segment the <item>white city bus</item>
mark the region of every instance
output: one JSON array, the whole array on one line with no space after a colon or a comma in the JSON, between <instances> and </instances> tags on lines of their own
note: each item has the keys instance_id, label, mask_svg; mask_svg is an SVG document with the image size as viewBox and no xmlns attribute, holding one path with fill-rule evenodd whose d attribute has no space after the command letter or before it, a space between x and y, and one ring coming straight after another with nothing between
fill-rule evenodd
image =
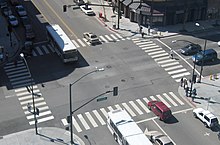
<instances>
[{"instance_id":1,"label":"white city bus","mask_svg":"<svg viewBox=\"0 0 220 145\"><path fill-rule=\"evenodd\" d=\"M134 121L126 111L122 109L119 109L108 112L107 125L111 133L116 141L117 142L121 145L153 145L143 132Z\"/></svg>"},{"instance_id":2,"label":"white city bus","mask_svg":"<svg viewBox=\"0 0 220 145\"><path fill-rule=\"evenodd\" d=\"M77 61L78 59L78 51L76 47L65 33L59 25L55 24L51 25L47 25L46 27L49 40L51 44L55 49L56 53L60 56L64 63Z\"/></svg>"}]
</instances>

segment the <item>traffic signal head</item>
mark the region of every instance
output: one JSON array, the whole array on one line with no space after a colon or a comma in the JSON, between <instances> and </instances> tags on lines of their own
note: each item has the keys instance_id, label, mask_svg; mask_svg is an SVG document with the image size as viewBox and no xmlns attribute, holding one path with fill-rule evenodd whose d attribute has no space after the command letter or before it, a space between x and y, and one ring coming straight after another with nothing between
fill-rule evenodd
<instances>
[{"instance_id":1,"label":"traffic signal head","mask_svg":"<svg viewBox=\"0 0 220 145\"><path fill-rule=\"evenodd\" d=\"M66 12L67 10L67 5L63 5L63 12Z\"/></svg>"}]
</instances>

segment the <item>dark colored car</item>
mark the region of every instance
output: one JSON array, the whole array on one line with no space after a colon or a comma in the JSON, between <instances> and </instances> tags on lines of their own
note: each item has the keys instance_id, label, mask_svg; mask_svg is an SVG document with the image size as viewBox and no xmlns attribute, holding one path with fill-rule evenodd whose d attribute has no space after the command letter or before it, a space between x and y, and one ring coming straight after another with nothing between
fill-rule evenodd
<instances>
[{"instance_id":1,"label":"dark colored car","mask_svg":"<svg viewBox=\"0 0 220 145\"><path fill-rule=\"evenodd\" d=\"M181 49L181 53L185 55L189 55L199 53L197 52L201 51L201 46L197 44L188 44L188 45L182 48Z\"/></svg>"},{"instance_id":2,"label":"dark colored car","mask_svg":"<svg viewBox=\"0 0 220 145\"><path fill-rule=\"evenodd\" d=\"M12 12L10 8L8 7L3 7L1 10L3 15L7 17L7 16L12 15Z\"/></svg>"},{"instance_id":3,"label":"dark colored car","mask_svg":"<svg viewBox=\"0 0 220 145\"><path fill-rule=\"evenodd\" d=\"M21 20L22 25L25 27L29 25L31 25L30 20L28 17L29 16L25 16L20 18Z\"/></svg>"},{"instance_id":4,"label":"dark colored car","mask_svg":"<svg viewBox=\"0 0 220 145\"><path fill-rule=\"evenodd\" d=\"M10 0L10 3L15 6L15 5L19 5L19 0Z\"/></svg>"},{"instance_id":5,"label":"dark colored car","mask_svg":"<svg viewBox=\"0 0 220 145\"><path fill-rule=\"evenodd\" d=\"M215 62L213 61L217 60L217 52L213 49L206 49L208 50L198 52L198 53L192 56L192 58L193 62L198 64L202 63L203 60L204 64L206 62L211 61Z\"/></svg>"},{"instance_id":6,"label":"dark colored car","mask_svg":"<svg viewBox=\"0 0 220 145\"><path fill-rule=\"evenodd\" d=\"M162 102L158 101L150 101L149 103L148 101L148 106L151 111L156 115L160 117L158 118L163 121L165 121L172 117L172 113L170 109Z\"/></svg>"}]
</instances>

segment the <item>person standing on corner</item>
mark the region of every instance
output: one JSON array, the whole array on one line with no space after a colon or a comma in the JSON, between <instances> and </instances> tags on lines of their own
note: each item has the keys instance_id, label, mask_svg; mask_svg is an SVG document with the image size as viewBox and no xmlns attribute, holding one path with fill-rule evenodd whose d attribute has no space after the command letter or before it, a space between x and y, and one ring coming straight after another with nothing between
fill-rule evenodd
<instances>
[{"instance_id":1,"label":"person standing on corner","mask_svg":"<svg viewBox=\"0 0 220 145\"><path fill-rule=\"evenodd\" d=\"M170 58L173 59L173 50L171 48L170 53Z\"/></svg>"}]
</instances>

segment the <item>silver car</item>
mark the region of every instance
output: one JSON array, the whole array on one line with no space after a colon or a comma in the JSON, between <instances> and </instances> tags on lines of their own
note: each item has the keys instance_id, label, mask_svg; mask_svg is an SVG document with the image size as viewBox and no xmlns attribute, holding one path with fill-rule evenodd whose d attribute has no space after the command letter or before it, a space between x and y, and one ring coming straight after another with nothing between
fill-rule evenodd
<instances>
[{"instance_id":1,"label":"silver car","mask_svg":"<svg viewBox=\"0 0 220 145\"><path fill-rule=\"evenodd\" d=\"M83 36L86 40L87 39L88 42L92 44L100 43L99 38L97 37L98 36L90 32L85 32L84 34L83 32Z\"/></svg>"},{"instance_id":2,"label":"silver car","mask_svg":"<svg viewBox=\"0 0 220 145\"><path fill-rule=\"evenodd\" d=\"M27 14L27 13L23 6L22 5L18 5L17 7L16 5L16 10L19 16L26 16Z\"/></svg>"},{"instance_id":3,"label":"silver car","mask_svg":"<svg viewBox=\"0 0 220 145\"><path fill-rule=\"evenodd\" d=\"M170 139L165 135L160 132L156 131L147 131L149 132L145 132L145 135L149 138L151 142L155 143L157 145L174 145Z\"/></svg>"}]
</instances>

